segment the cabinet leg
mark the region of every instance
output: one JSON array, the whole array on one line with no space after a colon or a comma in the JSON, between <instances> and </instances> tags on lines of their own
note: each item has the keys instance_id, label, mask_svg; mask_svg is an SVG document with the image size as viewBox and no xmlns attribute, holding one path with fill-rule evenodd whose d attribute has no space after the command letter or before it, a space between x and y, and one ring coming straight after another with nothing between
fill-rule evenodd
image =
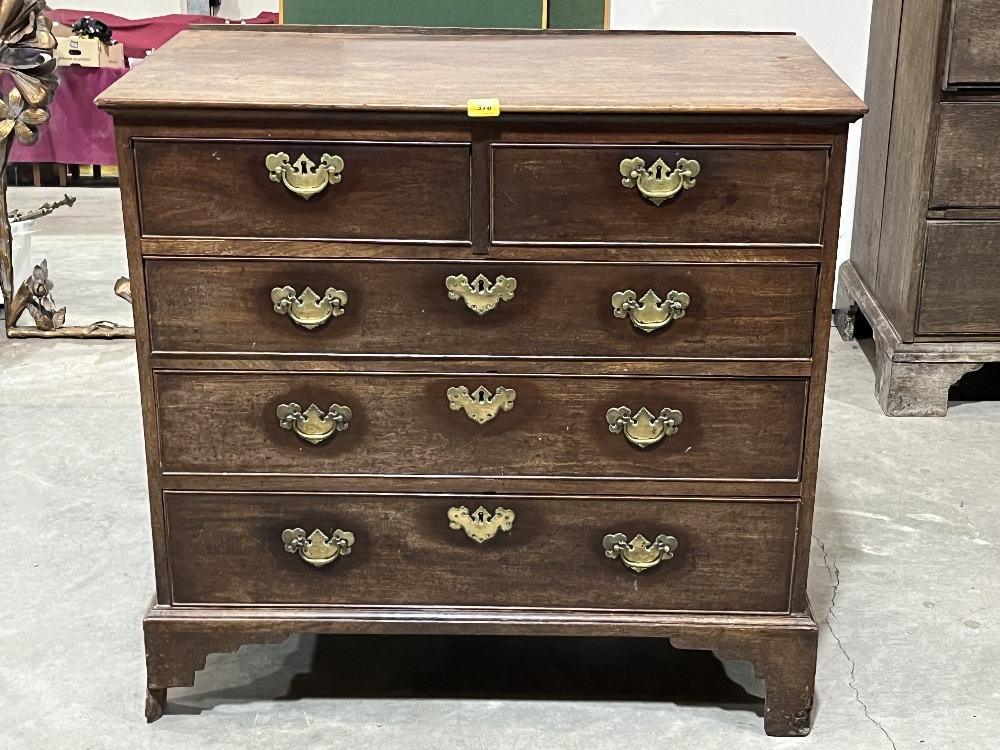
<instances>
[{"instance_id":1,"label":"cabinet leg","mask_svg":"<svg viewBox=\"0 0 1000 750\"><path fill-rule=\"evenodd\" d=\"M876 395L883 412L889 416L947 416L949 388L966 374L982 368L982 363L934 363L894 362L891 351L880 345L876 347Z\"/></svg>"},{"instance_id":2,"label":"cabinet leg","mask_svg":"<svg viewBox=\"0 0 1000 750\"><path fill-rule=\"evenodd\" d=\"M147 723L151 723L161 718L164 712L166 703L167 689L163 688L147 688L145 704L145 713Z\"/></svg>"},{"instance_id":3,"label":"cabinet leg","mask_svg":"<svg viewBox=\"0 0 1000 750\"><path fill-rule=\"evenodd\" d=\"M810 734L813 703L816 656L816 641L787 644L780 649L783 653L775 656L773 662L765 667L765 710L764 725L765 733L770 736L804 736Z\"/></svg>"},{"instance_id":4,"label":"cabinet leg","mask_svg":"<svg viewBox=\"0 0 1000 750\"><path fill-rule=\"evenodd\" d=\"M706 629L700 632L688 632L669 637L671 644L678 648L713 650L720 658L748 661L754 665L757 677L765 681L765 709L764 730L769 736L804 736L810 733L818 639L818 629L810 617L806 627L782 627Z\"/></svg>"}]
</instances>

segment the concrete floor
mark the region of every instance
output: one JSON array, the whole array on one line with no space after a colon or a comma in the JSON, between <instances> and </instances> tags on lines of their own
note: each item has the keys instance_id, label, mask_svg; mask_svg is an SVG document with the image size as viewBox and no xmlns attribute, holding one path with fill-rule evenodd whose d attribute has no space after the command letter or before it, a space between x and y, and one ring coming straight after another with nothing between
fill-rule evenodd
<instances>
[{"instance_id":1,"label":"concrete floor","mask_svg":"<svg viewBox=\"0 0 1000 750\"><path fill-rule=\"evenodd\" d=\"M821 461L810 589L814 609L821 622L817 708L810 738L776 740L762 735L760 686L740 663L721 665L707 653L672 651L655 642L513 640L389 639L294 637L279 646L246 646L234 654L213 655L192 688L171 690L167 717L147 727L143 719L143 650L140 620L152 592L152 570L134 346L131 342L12 341L0 338L0 748L328 748L592 748L632 745L666 748L978 749L996 747L1000 728L1000 497L997 480L1000 401L957 404L946 419L888 419L876 407L871 366L859 346L833 341ZM70 306L70 323L129 318L109 286L125 268L116 190L77 189L78 206L39 222L36 248L43 249L56 283L56 301ZM59 192L17 188L12 196L15 207L36 205ZM469 666L472 657L488 652L484 668Z\"/></svg>"}]
</instances>

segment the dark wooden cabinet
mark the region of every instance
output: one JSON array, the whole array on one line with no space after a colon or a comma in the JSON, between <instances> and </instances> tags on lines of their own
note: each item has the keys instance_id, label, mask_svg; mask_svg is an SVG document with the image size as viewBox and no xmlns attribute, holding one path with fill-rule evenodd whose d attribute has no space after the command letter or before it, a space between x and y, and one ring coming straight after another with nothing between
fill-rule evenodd
<instances>
[{"instance_id":1,"label":"dark wooden cabinet","mask_svg":"<svg viewBox=\"0 0 1000 750\"><path fill-rule=\"evenodd\" d=\"M149 720L163 713L168 688L191 684L206 655L299 632L651 636L753 662L767 685L765 728L772 735L809 732L817 635L806 587L847 128L865 105L794 35L728 34L217 30L184 32L100 98L116 119L148 460L157 595L145 618ZM500 99L500 117L469 118L467 100L492 96ZM231 78L225 60L268 60L256 76Z\"/></svg>"},{"instance_id":2,"label":"dark wooden cabinet","mask_svg":"<svg viewBox=\"0 0 1000 750\"><path fill-rule=\"evenodd\" d=\"M835 318L843 338L853 339L855 314L860 310L873 328L876 347L876 395L884 413L893 416L944 416L947 412L949 387L969 372L1000 359L1000 147L1000 14L992 0L928 0L922 3L876 0L873 11L866 97L873 110L863 127L852 258L841 267Z\"/></svg>"}]
</instances>

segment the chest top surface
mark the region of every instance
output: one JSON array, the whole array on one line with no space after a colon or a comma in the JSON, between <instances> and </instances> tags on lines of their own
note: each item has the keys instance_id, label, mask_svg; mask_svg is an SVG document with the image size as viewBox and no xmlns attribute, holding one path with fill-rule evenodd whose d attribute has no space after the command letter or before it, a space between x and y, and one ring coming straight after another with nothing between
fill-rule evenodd
<instances>
[{"instance_id":1,"label":"chest top surface","mask_svg":"<svg viewBox=\"0 0 1000 750\"><path fill-rule=\"evenodd\" d=\"M499 98L503 113L742 114L838 115L856 119L866 111L865 105L800 36L789 34L631 32L543 32L327 29L295 30L278 26L275 31L192 29L181 33L100 96L97 104L108 109L167 108L278 110L417 111L465 114L469 98Z\"/></svg>"}]
</instances>

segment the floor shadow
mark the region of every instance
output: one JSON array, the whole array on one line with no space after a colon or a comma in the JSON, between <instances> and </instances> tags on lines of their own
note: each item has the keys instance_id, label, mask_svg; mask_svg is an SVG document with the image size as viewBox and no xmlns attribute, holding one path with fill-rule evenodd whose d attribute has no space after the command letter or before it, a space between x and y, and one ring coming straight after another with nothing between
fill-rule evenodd
<instances>
[{"instance_id":1,"label":"floor shadow","mask_svg":"<svg viewBox=\"0 0 1000 750\"><path fill-rule=\"evenodd\" d=\"M339 635L317 637L309 668L292 675L270 674L232 688L201 691L196 687L169 701L168 714L200 713L221 704L263 700L332 699L459 699L579 701L638 701L667 702L679 705L710 705L731 710L744 710L763 717L765 703L728 677L722 663L707 651L674 650L665 639L637 638Z\"/></svg>"},{"instance_id":2,"label":"floor shadow","mask_svg":"<svg viewBox=\"0 0 1000 750\"><path fill-rule=\"evenodd\" d=\"M949 389L949 403L956 402L975 402L1000 400L1000 363L986 363L979 370L968 373Z\"/></svg>"},{"instance_id":3,"label":"floor shadow","mask_svg":"<svg viewBox=\"0 0 1000 750\"><path fill-rule=\"evenodd\" d=\"M588 701L668 701L680 704L737 704L763 713L763 702L729 679L721 663L708 651L678 651L660 639L569 638L460 636L322 636L318 639L310 672L294 677L286 699L313 697L350 698L368 697L397 698L532 699Z\"/></svg>"}]
</instances>

